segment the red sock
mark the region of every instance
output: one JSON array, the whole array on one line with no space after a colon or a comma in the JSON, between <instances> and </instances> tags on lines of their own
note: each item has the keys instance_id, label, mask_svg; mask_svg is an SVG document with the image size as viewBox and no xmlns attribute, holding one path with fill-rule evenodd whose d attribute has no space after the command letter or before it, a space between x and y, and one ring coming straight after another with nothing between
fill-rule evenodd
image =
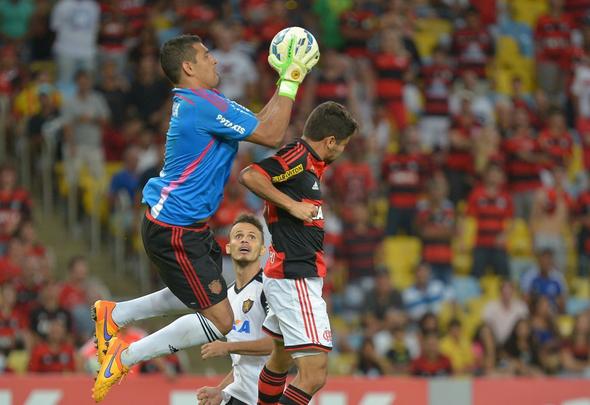
<instances>
[{"instance_id":1,"label":"red sock","mask_svg":"<svg viewBox=\"0 0 590 405\"><path fill-rule=\"evenodd\" d=\"M258 405L274 405L278 403L283 393L287 375L287 373L278 373L271 371L265 366L261 371L258 384Z\"/></svg>"},{"instance_id":2,"label":"red sock","mask_svg":"<svg viewBox=\"0 0 590 405\"><path fill-rule=\"evenodd\" d=\"M312 398L313 397L302 390L290 384L284 392L283 395L280 399L279 403L287 405L308 405Z\"/></svg>"}]
</instances>

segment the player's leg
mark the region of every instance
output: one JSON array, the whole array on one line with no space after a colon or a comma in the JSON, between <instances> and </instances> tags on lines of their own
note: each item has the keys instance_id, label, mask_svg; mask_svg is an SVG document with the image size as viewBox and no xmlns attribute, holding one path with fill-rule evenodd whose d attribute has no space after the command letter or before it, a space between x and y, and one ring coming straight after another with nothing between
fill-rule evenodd
<instances>
[{"instance_id":1,"label":"player's leg","mask_svg":"<svg viewBox=\"0 0 590 405\"><path fill-rule=\"evenodd\" d=\"M307 405L311 400L313 395L324 386L327 378L327 373L328 357L327 353L319 351L311 352L297 352L293 353L295 363L298 369L298 373L292 382L287 387L279 401L280 404L295 405Z\"/></svg>"},{"instance_id":2,"label":"player's leg","mask_svg":"<svg viewBox=\"0 0 590 405\"><path fill-rule=\"evenodd\" d=\"M145 218L142 228L142 234L146 251L158 269L162 279L172 292L178 298L189 308L215 316L214 323L199 312L181 317L162 329L144 338L129 345L119 341L116 337L112 339L98 374L93 392L94 400L101 401L115 382L120 380L134 364L186 348L219 339L231 330L233 323L233 314L226 297L226 286L222 276L220 249L209 230L198 230L166 226Z\"/></svg>"},{"instance_id":3,"label":"player's leg","mask_svg":"<svg viewBox=\"0 0 590 405\"><path fill-rule=\"evenodd\" d=\"M277 404L283 394L286 381L287 373L292 364L292 359L289 353L285 351L282 340L275 339L272 353L260 373L258 385L258 405L264 405Z\"/></svg>"}]
</instances>

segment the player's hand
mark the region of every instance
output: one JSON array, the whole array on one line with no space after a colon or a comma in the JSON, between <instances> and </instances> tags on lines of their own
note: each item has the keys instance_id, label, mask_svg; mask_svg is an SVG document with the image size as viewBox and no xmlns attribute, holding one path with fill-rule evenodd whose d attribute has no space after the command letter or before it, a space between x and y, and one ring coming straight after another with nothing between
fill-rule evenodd
<instances>
[{"instance_id":1,"label":"player's hand","mask_svg":"<svg viewBox=\"0 0 590 405\"><path fill-rule=\"evenodd\" d=\"M203 359L209 359L209 358L225 356L229 353L226 342L219 341L215 341L210 343L204 344L201 348L201 354Z\"/></svg>"},{"instance_id":2,"label":"player's hand","mask_svg":"<svg viewBox=\"0 0 590 405\"><path fill-rule=\"evenodd\" d=\"M201 387L197 392L198 405L217 405L221 404L222 400L221 390L216 387Z\"/></svg>"},{"instance_id":3,"label":"player's hand","mask_svg":"<svg viewBox=\"0 0 590 405\"><path fill-rule=\"evenodd\" d=\"M287 210L291 215L305 222L313 222L313 219L317 216L318 212L318 207L310 203L304 202L294 202L292 206Z\"/></svg>"}]
</instances>

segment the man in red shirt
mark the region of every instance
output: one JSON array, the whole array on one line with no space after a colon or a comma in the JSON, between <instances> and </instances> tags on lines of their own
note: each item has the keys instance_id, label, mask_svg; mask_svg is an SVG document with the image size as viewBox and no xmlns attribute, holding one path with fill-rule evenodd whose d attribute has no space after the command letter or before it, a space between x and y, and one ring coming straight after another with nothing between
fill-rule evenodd
<instances>
[{"instance_id":1,"label":"man in red shirt","mask_svg":"<svg viewBox=\"0 0 590 405\"><path fill-rule=\"evenodd\" d=\"M67 341L66 328L63 322L58 319L50 320L48 331L47 341L42 341L33 348L29 365L29 372L47 373L51 372L55 373L74 372L76 368L75 365L75 350L72 344Z\"/></svg>"},{"instance_id":2,"label":"man in red shirt","mask_svg":"<svg viewBox=\"0 0 590 405\"><path fill-rule=\"evenodd\" d=\"M483 185L474 189L469 197L467 207L467 216L474 217L477 223L477 234L473 257L472 274L478 278L484 275L485 270L490 266L495 273L505 277L509 276L509 268L506 242L507 226L513 215L512 199L508 193L503 190L504 174L500 166L492 162L486 169Z\"/></svg>"},{"instance_id":3,"label":"man in red shirt","mask_svg":"<svg viewBox=\"0 0 590 405\"><path fill-rule=\"evenodd\" d=\"M572 137L567 128L565 117L562 111L558 109L551 110L547 123L547 127L539 135L539 143L542 151L549 157L549 162L544 166L548 169L551 169L560 162L567 164L572 158L573 141Z\"/></svg>"},{"instance_id":4,"label":"man in red shirt","mask_svg":"<svg viewBox=\"0 0 590 405\"><path fill-rule=\"evenodd\" d=\"M534 35L537 53L536 55L537 81L541 89L545 91L551 99L557 102L563 101L565 88L568 75L563 73L570 68L572 51L571 36L574 26L569 17L563 13L563 0L549 0L549 14L540 16L536 25Z\"/></svg>"},{"instance_id":5,"label":"man in red shirt","mask_svg":"<svg viewBox=\"0 0 590 405\"><path fill-rule=\"evenodd\" d=\"M451 363L448 357L440 353L439 344L439 338L435 332L431 332L425 334L422 338L422 352L420 356L412 361L410 368L411 374L415 376L424 377L449 376L453 374Z\"/></svg>"},{"instance_id":6,"label":"man in red shirt","mask_svg":"<svg viewBox=\"0 0 590 405\"><path fill-rule=\"evenodd\" d=\"M422 255L425 262L429 264L432 270L434 277L446 284L450 283L452 276L452 250L451 245L452 239L455 233L455 212L453 204L447 199L448 193L448 187L444 176L440 174L429 180L428 185L428 197L418 202L417 227L418 233L421 239L423 248Z\"/></svg>"},{"instance_id":7,"label":"man in red shirt","mask_svg":"<svg viewBox=\"0 0 590 405\"><path fill-rule=\"evenodd\" d=\"M383 185L388 188L389 208L386 230L386 235L397 235L400 230L409 235L414 235L414 222L416 214L416 205L421 192L422 182L425 170L423 156L420 152L420 146L418 134L415 128L408 128L400 138L400 153L386 155L382 163L381 177Z\"/></svg>"},{"instance_id":8,"label":"man in red shirt","mask_svg":"<svg viewBox=\"0 0 590 405\"><path fill-rule=\"evenodd\" d=\"M457 56L457 61L458 75L460 75L466 70L472 70L476 72L478 77L482 79L486 77L486 67L489 60L494 54L494 40L484 24L482 24L479 11L475 7L471 7L466 10L465 20L466 26L453 32L451 53Z\"/></svg>"}]
</instances>

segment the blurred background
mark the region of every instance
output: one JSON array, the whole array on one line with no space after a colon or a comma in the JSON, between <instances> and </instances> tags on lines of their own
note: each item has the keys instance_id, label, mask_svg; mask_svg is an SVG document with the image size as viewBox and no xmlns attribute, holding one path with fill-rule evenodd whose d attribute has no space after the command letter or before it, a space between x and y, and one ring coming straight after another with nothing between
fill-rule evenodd
<instances>
[{"instance_id":1,"label":"blurred background","mask_svg":"<svg viewBox=\"0 0 590 405\"><path fill-rule=\"evenodd\" d=\"M0 373L91 372L96 369L89 306L98 298L126 299L162 287L145 256L138 231L142 186L160 170L171 102L170 87L159 67L158 53L161 43L181 33L197 33L217 58L221 80L219 91L257 112L274 92L276 76L266 63L268 44L276 32L294 24L313 31L321 47L321 60L300 89L288 134L290 139L300 136L306 116L316 104L332 99L346 105L360 121L361 131L325 176L326 253L329 266L324 295L330 306L335 348L330 358L331 375L498 376L590 376L590 36L590 0L271 0L187 1L0 0ZM220 210L212 221L220 244L225 244L229 226L239 211L262 212L262 202L235 182L239 169L273 152L243 142ZM172 378L180 373L216 374L228 370L229 361L201 361L198 349L138 366L138 373L163 373ZM135 340L161 325L155 321L125 330L125 339Z\"/></svg>"}]
</instances>

